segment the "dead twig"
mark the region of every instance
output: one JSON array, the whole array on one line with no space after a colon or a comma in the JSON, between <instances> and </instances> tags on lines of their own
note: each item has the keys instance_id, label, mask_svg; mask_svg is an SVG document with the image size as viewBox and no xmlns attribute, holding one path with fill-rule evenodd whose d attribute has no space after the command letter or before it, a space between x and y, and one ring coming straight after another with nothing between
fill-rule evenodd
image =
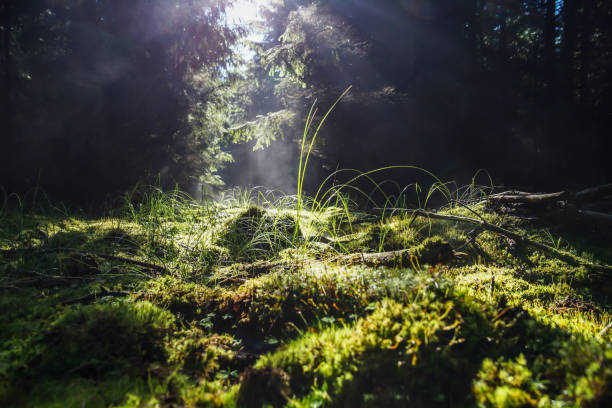
<instances>
[{"instance_id":1,"label":"dead twig","mask_svg":"<svg viewBox=\"0 0 612 408\"><path fill-rule=\"evenodd\" d=\"M598 334L597 332L597 337L601 338L602 337L612 328L612 322L609 322L607 326L602 329Z\"/></svg>"},{"instance_id":2,"label":"dead twig","mask_svg":"<svg viewBox=\"0 0 612 408\"><path fill-rule=\"evenodd\" d=\"M435 249L431 249L423 253L419 253L418 249L411 248L407 249L392 251L373 253L362 253L340 256L329 261L344 264L363 264L367 266L374 267L386 266L387 267L401 267L413 265L411 259L416 257L420 264L427 264L434 265L449 262L458 258L459 256L448 243L440 243Z\"/></svg>"},{"instance_id":3,"label":"dead twig","mask_svg":"<svg viewBox=\"0 0 612 408\"><path fill-rule=\"evenodd\" d=\"M85 256L89 256L98 257L103 259L112 260L135 265L154 270L160 273L170 273L166 267L146 262L135 260L128 258L118 256L101 254L90 253L78 252L77 254Z\"/></svg>"},{"instance_id":4,"label":"dead twig","mask_svg":"<svg viewBox=\"0 0 612 408\"><path fill-rule=\"evenodd\" d=\"M575 193L575 199L581 201L586 201L600 198L612 193L612 183L608 184L602 185L585 189Z\"/></svg>"},{"instance_id":5,"label":"dead twig","mask_svg":"<svg viewBox=\"0 0 612 408\"><path fill-rule=\"evenodd\" d=\"M598 333L597 336L599 338L603 337L612 327L612 322L611 322Z\"/></svg>"},{"instance_id":6,"label":"dead twig","mask_svg":"<svg viewBox=\"0 0 612 408\"><path fill-rule=\"evenodd\" d=\"M451 221L466 224L476 225L485 230L493 232L511 239L519 243L536 248L546 253L571 265L578 266L584 266L598 272L612 273L612 267L605 265L600 265L591 263L570 254L530 239L524 236L506 229L487 222L482 219L478 219L461 216L440 214L418 209L414 210L408 209L403 209L404 211L409 212L414 216Z\"/></svg>"},{"instance_id":7,"label":"dead twig","mask_svg":"<svg viewBox=\"0 0 612 408\"><path fill-rule=\"evenodd\" d=\"M457 251L475 242L475 241L478 237L483 231L482 229L478 228L474 228L467 233L468 240L463 244L455 249Z\"/></svg>"},{"instance_id":8,"label":"dead twig","mask_svg":"<svg viewBox=\"0 0 612 408\"><path fill-rule=\"evenodd\" d=\"M35 286L52 286L72 282L76 279L82 281L93 280L93 278L80 278L72 277L50 276L46 276L46 277L34 279L21 279L17 280L0 282L0 289L19 289L24 287Z\"/></svg>"},{"instance_id":9,"label":"dead twig","mask_svg":"<svg viewBox=\"0 0 612 408\"><path fill-rule=\"evenodd\" d=\"M565 191L560 192L541 194L495 194L487 197L487 201L496 203L519 204L524 204L537 206L559 201L569 198L572 194Z\"/></svg>"},{"instance_id":10,"label":"dead twig","mask_svg":"<svg viewBox=\"0 0 612 408\"><path fill-rule=\"evenodd\" d=\"M94 301L99 298L111 296L112 297L125 297L136 293L129 292L123 291L111 291L103 290L97 293L96 292L77 298L61 302L60 305L65 306L75 304L86 304Z\"/></svg>"},{"instance_id":11,"label":"dead twig","mask_svg":"<svg viewBox=\"0 0 612 408\"><path fill-rule=\"evenodd\" d=\"M551 193L534 193L514 192L512 191L489 195L482 203L505 204L523 205L527 207L546 207L552 204L563 209L569 204L578 205L582 205L594 200L604 199L612 193L612 183L585 189L577 192L563 191Z\"/></svg>"}]
</instances>

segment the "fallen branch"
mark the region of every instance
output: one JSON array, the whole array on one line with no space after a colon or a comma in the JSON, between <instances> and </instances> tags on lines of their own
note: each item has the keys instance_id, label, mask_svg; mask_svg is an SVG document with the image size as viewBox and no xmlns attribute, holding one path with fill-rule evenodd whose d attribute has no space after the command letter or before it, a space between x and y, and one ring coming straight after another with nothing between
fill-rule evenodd
<instances>
[{"instance_id":1,"label":"fallen branch","mask_svg":"<svg viewBox=\"0 0 612 408\"><path fill-rule=\"evenodd\" d=\"M459 257L448 243L441 241L426 241L423 245L413 248L392 251L373 253L362 253L340 256L330 261L343 264L361 264L372 267L378 267L382 266L391 267L402 267L416 264L423 264L434 265L447 263Z\"/></svg>"},{"instance_id":2,"label":"fallen branch","mask_svg":"<svg viewBox=\"0 0 612 408\"><path fill-rule=\"evenodd\" d=\"M219 269L219 276L227 275L228 278L221 279L221 283L227 280L231 281L234 280L238 281L241 279L238 275L249 277L255 277L269 272L273 269L282 266L288 266L290 262L284 261L276 261L272 262L268 261L257 261L250 263L243 263L235 264Z\"/></svg>"},{"instance_id":3,"label":"fallen branch","mask_svg":"<svg viewBox=\"0 0 612 408\"><path fill-rule=\"evenodd\" d=\"M70 249L66 249L62 251L71 255L75 255L83 257L84 259L88 258L92 259L98 258L130 264L142 267L160 273L168 273L168 271L165 267L158 265L146 262L123 257L119 256L103 254L99 253L86 252Z\"/></svg>"},{"instance_id":4,"label":"fallen branch","mask_svg":"<svg viewBox=\"0 0 612 408\"><path fill-rule=\"evenodd\" d=\"M596 337L601 338L612 328L612 322L611 322L606 326L598 333Z\"/></svg>"},{"instance_id":5,"label":"fallen branch","mask_svg":"<svg viewBox=\"0 0 612 408\"><path fill-rule=\"evenodd\" d=\"M584 266L599 272L612 272L612 267L604 265L593 264L575 256L538 242L521 235L487 222L482 219L478 219L461 216L440 214L417 209L418 210L403 209L403 211L409 212L414 216L451 221L467 224L476 225L485 230L493 232L511 239L522 244L534 247L546 253L571 265L578 266Z\"/></svg>"},{"instance_id":6,"label":"fallen branch","mask_svg":"<svg viewBox=\"0 0 612 408\"><path fill-rule=\"evenodd\" d=\"M132 294L131 292L119 291L108 291L104 290L98 293L93 293L77 298L61 302L60 305L65 306L75 304L87 304L96 300L99 298L108 296L115 297L124 297L128 296Z\"/></svg>"},{"instance_id":7,"label":"fallen branch","mask_svg":"<svg viewBox=\"0 0 612 408\"><path fill-rule=\"evenodd\" d=\"M26 250L37 252L48 253L46 252L59 253L65 253L71 255L77 255L86 258L100 258L108 260L112 260L130 264L138 266L162 273L170 273L166 267L147 262L141 261L119 256L88 252L81 251L69 248L64 248L42 249L38 250L34 248L29 248ZM4 250L0 251L0 254L5 255L13 254L17 252L16 248L9 250Z\"/></svg>"},{"instance_id":8,"label":"fallen branch","mask_svg":"<svg viewBox=\"0 0 612 408\"><path fill-rule=\"evenodd\" d=\"M606 224L612 226L612 215L610 214L599 212L587 210L577 210L577 215L576 213L577 218L582 218L583 221L601 225L602 224Z\"/></svg>"},{"instance_id":9,"label":"fallen branch","mask_svg":"<svg viewBox=\"0 0 612 408\"><path fill-rule=\"evenodd\" d=\"M135 260L128 258L111 255L99 254L90 253L76 252L77 254L85 256L89 256L98 257L104 259L117 261L131 264L157 271L160 273L168 273L168 271L165 267L146 262Z\"/></svg>"},{"instance_id":10,"label":"fallen branch","mask_svg":"<svg viewBox=\"0 0 612 408\"><path fill-rule=\"evenodd\" d=\"M570 193L563 191L561 192L542 194L497 194L488 196L487 201L496 203L519 204L525 204L535 206L541 206L546 205L552 202L562 201L570 196Z\"/></svg>"},{"instance_id":11,"label":"fallen branch","mask_svg":"<svg viewBox=\"0 0 612 408\"><path fill-rule=\"evenodd\" d=\"M575 194L575 199L580 201L584 201L596 199L604 197L607 195L612 194L612 183L607 184L589 188L580 191Z\"/></svg>"},{"instance_id":12,"label":"fallen branch","mask_svg":"<svg viewBox=\"0 0 612 408\"><path fill-rule=\"evenodd\" d=\"M77 278L69 277L65 278L61 277L45 277L47 278L29 279L22 279L10 281L0 281L0 289L20 289L20 288L33 286L40 287L50 287L73 282ZM81 281L85 281L88 279L80 278Z\"/></svg>"},{"instance_id":13,"label":"fallen branch","mask_svg":"<svg viewBox=\"0 0 612 408\"><path fill-rule=\"evenodd\" d=\"M531 194L520 192L505 192L488 196L480 204L488 204L496 208L504 204L509 206L515 214L522 214L535 215L537 220L551 223L556 226L569 224L575 226L582 227L587 226L608 234L612 225L612 183L589 188L576 192L565 191L543 194Z\"/></svg>"},{"instance_id":14,"label":"fallen branch","mask_svg":"<svg viewBox=\"0 0 612 408\"><path fill-rule=\"evenodd\" d=\"M84 282L97 279L92 276L78 276L56 275L50 275L45 273L32 270L21 271L24 273L39 276L39 278L31 279L20 279L9 281L0 280L0 289L18 289L22 287L35 286L52 286L68 282L80 281ZM140 266L155 271L159 273L168 272L166 268L157 265L116 256L100 254L94 254L76 251L72 251L69 253L76 255L93 258L97 257L105 259L128 263Z\"/></svg>"},{"instance_id":15,"label":"fallen branch","mask_svg":"<svg viewBox=\"0 0 612 408\"><path fill-rule=\"evenodd\" d=\"M608 195L612 194L612 184L601 185L589 188L576 192L563 191L552 193L546 193L536 194L513 191L490 195L486 199L487 202L510 204L523 204L533 206L543 206L552 203L556 203L560 201L577 202L589 201L602 198Z\"/></svg>"}]
</instances>

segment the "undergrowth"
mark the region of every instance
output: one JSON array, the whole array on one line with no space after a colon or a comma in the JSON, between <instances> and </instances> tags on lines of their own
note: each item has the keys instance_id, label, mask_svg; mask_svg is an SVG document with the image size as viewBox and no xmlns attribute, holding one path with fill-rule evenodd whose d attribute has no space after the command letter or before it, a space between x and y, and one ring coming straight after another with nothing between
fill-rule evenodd
<instances>
[{"instance_id":1,"label":"undergrowth","mask_svg":"<svg viewBox=\"0 0 612 408\"><path fill-rule=\"evenodd\" d=\"M196 202L179 191L163 192L158 188L132 192L121 209L95 219L51 207L30 209L8 201L1 210L0 319L0 400L3 406L328 406L445 406L522 407L609 406L611 401L612 355L610 331L604 330L612 318L608 277L593 273L587 266L574 266L496 234L445 221L413 216L409 210L438 196L448 201L438 213L474 217L508 228L592 262L606 264L612 257L609 248L586 237L567 233L556 234L515 217L490 210L481 201L489 189L475 186L457 190L436 181L432 190L404 189L380 205L359 206L361 194L339 185L308 200L259 190L226 192L223 200ZM408 250L413 256L400 265L376 268L360 263L361 254ZM441 245L451 245L460 256L437 265L423 263Z\"/></svg>"},{"instance_id":2,"label":"undergrowth","mask_svg":"<svg viewBox=\"0 0 612 408\"><path fill-rule=\"evenodd\" d=\"M176 406L259 407L381 407L607 407L612 405L612 292L609 277L591 266L612 263L612 249L606 241L574 232L556 231L486 205L486 196L494 192L493 184L458 187L414 166L393 166L368 172L344 170L332 174L312 197L305 196L303 184L309 156L330 109L316 127L314 105L304 131L296 197L259 189L226 191L214 199L196 201L177 189L137 188L125 195L122 205L107 208L103 216L91 217L51 203L37 190L23 197L5 196L0 208L0 403L1 407L172 407ZM437 215L468 217L508 230L564 253L574 264L484 228L426 216L435 205ZM430 176L433 184L428 190L417 184L389 193L388 184L374 181L384 171L402 169Z\"/></svg>"}]
</instances>

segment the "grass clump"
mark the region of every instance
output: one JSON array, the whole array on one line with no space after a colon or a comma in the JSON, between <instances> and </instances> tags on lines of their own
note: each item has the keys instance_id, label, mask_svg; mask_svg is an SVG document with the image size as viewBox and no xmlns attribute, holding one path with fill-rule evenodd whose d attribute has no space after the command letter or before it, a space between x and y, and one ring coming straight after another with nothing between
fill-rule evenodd
<instances>
[{"instance_id":1,"label":"grass clump","mask_svg":"<svg viewBox=\"0 0 612 408\"><path fill-rule=\"evenodd\" d=\"M301 240L302 234L294 216L288 213L278 213L273 215L264 209L256 206L250 206L223 225L219 233L217 244L228 248L231 257L237 261L252 261L257 259L270 258L282 250L295 246L297 240Z\"/></svg>"},{"instance_id":2,"label":"grass clump","mask_svg":"<svg viewBox=\"0 0 612 408\"><path fill-rule=\"evenodd\" d=\"M407 198L396 197L358 212L355 201L341 190L345 184L310 201L305 196L280 198L255 192L232 201L197 203L179 192L163 193L160 189L128 199L125 210L107 218L72 217L67 214L0 213L0 401L1 406L124 406L128 407L179 406L308 406L537 407L609 406L612 377L611 329L605 330L612 317L611 293L605 276L593 274L588 265L574 266L540 251L478 228L424 217L412 217ZM482 219L538 241L562 246L566 252L602 265L612 258L604 243L546 231L508 214L496 213L479 204L468 206L450 199L441 213Z\"/></svg>"}]
</instances>

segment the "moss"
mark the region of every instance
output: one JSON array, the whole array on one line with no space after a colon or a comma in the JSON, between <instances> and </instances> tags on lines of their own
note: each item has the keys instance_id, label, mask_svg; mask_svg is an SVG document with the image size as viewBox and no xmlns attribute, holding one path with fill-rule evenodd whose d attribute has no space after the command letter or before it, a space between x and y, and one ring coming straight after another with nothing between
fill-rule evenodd
<instances>
[{"instance_id":1,"label":"moss","mask_svg":"<svg viewBox=\"0 0 612 408\"><path fill-rule=\"evenodd\" d=\"M174 334L174 336L169 342L167 347L169 356L168 361L171 364L210 380L222 369L232 369L238 367L236 356L240 346L240 342L228 335L222 335L214 334L208 336L201 327L193 326Z\"/></svg>"},{"instance_id":2,"label":"moss","mask_svg":"<svg viewBox=\"0 0 612 408\"><path fill-rule=\"evenodd\" d=\"M283 371L273 368L265 367L267 368L249 369L244 372L236 403L238 408L258 408L264 406L270 406L276 408L281 408L285 406L289 399L290 392L288 375Z\"/></svg>"},{"instance_id":3,"label":"moss","mask_svg":"<svg viewBox=\"0 0 612 408\"><path fill-rule=\"evenodd\" d=\"M483 406L537 406L558 396L570 401L575 397L566 397L576 389L576 374L583 384L584 401L601 400L608 397L609 368L596 367L597 373L585 376L591 363L584 363L579 367L550 370L541 365L532 368L528 367L524 356L520 355L514 363L492 368L492 360L486 356L508 351L508 339L512 344L515 339L511 332L488 329L479 315L461 314L462 322L444 319L446 311L435 306L423 315L412 308L403 308L397 304L387 303L370 316L361 320L353 327L328 329L320 333L310 334L260 361L258 366L279 368L288 373L293 394L291 406L308 406L315 401L327 406L404 406L409 402L418 406L447 406L451 400L454 406L473 406L476 401ZM567 356L554 350L539 349L536 354L543 357L543 361L558 363ZM475 381L472 396L470 382L482 358L483 366ZM498 351L490 346L491 337L506 343ZM525 330L525 325L519 325L522 336L536 335ZM452 327L450 334L444 332Z\"/></svg>"},{"instance_id":4,"label":"moss","mask_svg":"<svg viewBox=\"0 0 612 408\"><path fill-rule=\"evenodd\" d=\"M82 306L69 307L50 325L43 337L44 351L40 356L40 360L31 364L34 370L49 375L69 375L78 373L82 376L98 378L109 373L128 370L142 373L150 362L166 360L165 351L162 345L164 339L174 325L174 317L169 313L147 302L116 301Z\"/></svg>"},{"instance_id":5,"label":"moss","mask_svg":"<svg viewBox=\"0 0 612 408\"><path fill-rule=\"evenodd\" d=\"M145 242L145 238L141 235L132 233L126 229L118 227L112 227L100 233L102 235L96 244L96 246L108 247L111 251L135 255Z\"/></svg>"},{"instance_id":6,"label":"moss","mask_svg":"<svg viewBox=\"0 0 612 408\"><path fill-rule=\"evenodd\" d=\"M199 254L199 262L208 265L216 265L224 261L229 259L229 252L226 248L214 245L210 245L202 249Z\"/></svg>"},{"instance_id":7,"label":"moss","mask_svg":"<svg viewBox=\"0 0 612 408\"><path fill-rule=\"evenodd\" d=\"M545 386L534 379L532 373L527 366L526 358L521 354L515 361L505 361L501 359L495 362L489 359L485 359L474 385L474 391L476 399L481 406L492 407L532 407L543 406L538 404L542 397L542 390ZM550 399L543 404L550 404Z\"/></svg>"},{"instance_id":8,"label":"moss","mask_svg":"<svg viewBox=\"0 0 612 408\"><path fill-rule=\"evenodd\" d=\"M366 228L366 236L365 245L368 249L379 252L404 249L417 244L418 238L415 230L407 227L407 223L402 220L390 220L384 223L371 226Z\"/></svg>"},{"instance_id":9,"label":"moss","mask_svg":"<svg viewBox=\"0 0 612 408\"><path fill-rule=\"evenodd\" d=\"M51 249L68 248L78 248L83 246L90 238L90 237L86 232L78 230L74 230L70 231L61 231L56 233L51 236L47 243L46 247Z\"/></svg>"},{"instance_id":10,"label":"moss","mask_svg":"<svg viewBox=\"0 0 612 408\"><path fill-rule=\"evenodd\" d=\"M261 359L255 367L282 369L289 377L293 406L308 406L314 402L331 406L404 406L409 402L418 406L447 406L450 400L457 406L471 406L478 402L485 406L526 406L574 392L576 381L580 377L592 401L606 397L610 366L606 359L606 349L592 342L586 343L593 357L584 352L569 357L570 351L581 345L563 332L538 323L524 310L503 305L492 308L453 292L431 292L418 285L410 297L419 301L407 303L384 299L371 315L360 319L352 326L333 327L307 334ZM485 374L499 355L516 355L516 362L498 367L496 372ZM498 378L491 386L485 378ZM534 365L527 365L527 359L539 361ZM510 379L513 384L505 384L503 379ZM587 375L590 366L595 374ZM550 369L558 364L564 368ZM561 361L574 361L566 365ZM471 394L473 377L475 384Z\"/></svg>"},{"instance_id":11,"label":"moss","mask_svg":"<svg viewBox=\"0 0 612 408\"><path fill-rule=\"evenodd\" d=\"M433 293L450 289L451 282L439 276L433 279L428 274L418 274L406 269L390 269L382 268L374 269L362 266L330 266L323 264L314 264L304 269L292 271L280 270L249 280L234 290L223 291L219 297L218 315L229 314L236 327L248 327L253 331L262 335L290 337L306 328L308 324L323 325L335 322L350 322L370 312L370 304L386 297L390 297L404 301L415 288L425 287Z\"/></svg>"},{"instance_id":12,"label":"moss","mask_svg":"<svg viewBox=\"0 0 612 408\"><path fill-rule=\"evenodd\" d=\"M134 397L148 395L148 385L146 380L125 375L106 379L102 381L93 381L89 379L77 378L59 379L47 378L37 383L35 389L21 388L14 389L10 397L4 400L3 407L24 407L67 408L93 407L124 406L123 402L126 402L126 394Z\"/></svg>"},{"instance_id":13,"label":"moss","mask_svg":"<svg viewBox=\"0 0 612 408\"><path fill-rule=\"evenodd\" d=\"M479 405L485 407L510 407L577 406L608 406L612 401L612 347L608 344L603 346L583 341L564 342L559 351L551 356L540 355L530 362L522 354L512 361L502 358L495 360L485 359L474 383L474 394Z\"/></svg>"},{"instance_id":14,"label":"moss","mask_svg":"<svg viewBox=\"0 0 612 408\"><path fill-rule=\"evenodd\" d=\"M558 357L551 365L549 361L539 359L536 363L538 367L546 371L549 377L564 379L564 386L557 386L557 399L583 406L610 406L612 402L612 345L608 342L603 345L596 342L582 340L565 344L561 350Z\"/></svg>"},{"instance_id":15,"label":"moss","mask_svg":"<svg viewBox=\"0 0 612 408\"><path fill-rule=\"evenodd\" d=\"M321 320L326 321L350 321L366 313L369 304L388 295L402 300L407 289L421 285L430 285L433 291L439 290L424 281L429 277L415 274L407 270L373 269L360 266L345 267L320 264L303 269L288 270L282 269L248 280L236 288L213 288L197 283L187 283L171 277L165 277L150 281L142 288L142 293L136 298L149 301L161 307L166 308L184 321L205 320L215 332L242 330L246 328L252 333L257 333L261 336L281 336L290 335L305 325L305 321ZM440 277L436 282L439 288L447 288L450 283Z\"/></svg>"},{"instance_id":16,"label":"moss","mask_svg":"<svg viewBox=\"0 0 612 408\"><path fill-rule=\"evenodd\" d=\"M434 264L450 262L454 258L452 246L450 244L440 237L433 237L427 239L421 244L413 249L420 262L427 264Z\"/></svg>"},{"instance_id":17,"label":"moss","mask_svg":"<svg viewBox=\"0 0 612 408\"><path fill-rule=\"evenodd\" d=\"M160 307L168 310L179 318L186 321L199 320L207 314L213 306L220 295L224 291L219 288L211 288L204 285L193 282L185 282L177 278L166 276L158 279L149 281L143 285L143 293L137 295L137 298L148 301Z\"/></svg>"},{"instance_id":18,"label":"moss","mask_svg":"<svg viewBox=\"0 0 612 408\"><path fill-rule=\"evenodd\" d=\"M448 393L454 388L442 378L442 372L448 368L447 364L437 366L434 371L432 364L443 361L437 355L443 356L457 344L460 323L452 302L423 299L421 303L406 306L391 300L381 302L373 314L358 321L351 327L333 328L310 334L289 344L275 353L261 359L255 367L277 367L288 373L290 378L291 388L298 400L310 399L313 388L323 392L335 406L361 406L366 395L380 406L390 404L389 397L397 399L394 405L402 405L409 401L425 401L445 389Z\"/></svg>"},{"instance_id":19,"label":"moss","mask_svg":"<svg viewBox=\"0 0 612 408\"><path fill-rule=\"evenodd\" d=\"M274 406L610 406L612 330L599 334L612 318L608 279L485 231L475 237L469 226L398 215L374 223L348 224L343 208L331 208L301 214L308 240L296 226L294 211L256 207L240 208L218 204L208 206L174 201L154 211L136 209L129 219L84 219L32 216L0 219L1 278L0 313L0 406L259 406L265 403ZM335 265L336 250L358 253L405 249L417 256L399 268ZM568 252L603 264L612 257L606 245L564 233L562 242L554 238ZM491 213L476 207L481 217L546 243L552 235L513 217ZM73 254L65 248L91 253L116 254L135 260L164 263L167 273L162 277L129 264ZM89 305L62 306L62 302L106 289L135 292L125 301L104 297ZM467 254L462 262L445 262L455 247ZM445 212L473 217L473 213L459 206ZM226 265L257 259L257 263Z\"/></svg>"},{"instance_id":20,"label":"moss","mask_svg":"<svg viewBox=\"0 0 612 408\"><path fill-rule=\"evenodd\" d=\"M293 215L280 213L273 215L258 207L252 205L224 224L218 235L217 244L228 248L232 257L236 260L252 260L264 258L268 258L283 249L293 246L296 238L302 239L302 234Z\"/></svg>"}]
</instances>

